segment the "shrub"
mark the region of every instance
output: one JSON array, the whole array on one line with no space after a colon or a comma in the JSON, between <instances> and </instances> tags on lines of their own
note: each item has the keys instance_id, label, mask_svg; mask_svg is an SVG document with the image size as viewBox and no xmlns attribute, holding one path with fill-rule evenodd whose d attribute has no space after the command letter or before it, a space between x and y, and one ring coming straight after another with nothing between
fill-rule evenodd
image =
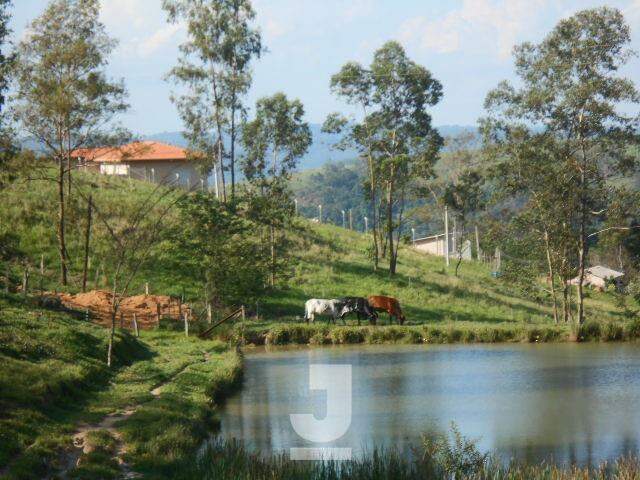
<instances>
[{"instance_id":1,"label":"shrub","mask_svg":"<svg viewBox=\"0 0 640 480\"><path fill-rule=\"evenodd\" d=\"M601 326L599 322L595 321L588 321L579 327L578 336L579 341L598 341L601 337Z\"/></svg>"},{"instance_id":2,"label":"shrub","mask_svg":"<svg viewBox=\"0 0 640 480\"><path fill-rule=\"evenodd\" d=\"M335 344L355 344L364 343L366 335L365 336L366 329L362 327L343 327L339 328L335 328L330 331L330 335L331 341Z\"/></svg>"},{"instance_id":3,"label":"shrub","mask_svg":"<svg viewBox=\"0 0 640 480\"><path fill-rule=\"evenodd\" d=\"M424 340L422 335L420 331L415 329L408 329L403 339L405 343L412 344L419 344L423 343Z\"/></svg>"},{"instance_id":4,"label":"shrub","mask_svg":"<svg viewBox=\"0 0 640 480\"><path fill-rule=\"evenodd\" d=\"M425 326L424 329L424 338L426 343L446 343L446 335L439 327Z\"/></svg>"},{"instance_id":5,"label":"shrub","mask_svg":"<svg viewBox=\"0 0 640 480\"><path fill-rule=\"evenodd\" d=\"M624 330L623 325L615 322L610 322L605 325L602 334L602 339L605 341L619 341L623 340L624 336Z\"/></svg>"},{"instance_id":6,"label":"shrub","mask_svg":"<svg viewBox=\"0 0 640 480\"><path fill-rule=\"evenodd\" d=\"M326 331L319 331L314 334L310 337L309 343L313 345L321 345L330 344L331 342L330 338L328 338L327 333Z\"/></svg>"},{"instance_id":7,"label":"shrub","mask_svg":"<svg viewBox=\"0 0 640 480\"><path fill-rule=\"evenodd\" d=\"M449 342L456 343L460 342L462 340L463 336L463 331L457 328L450 328L448 332L448 338Z\"/></svg>"},{"instance_id":8,"label":"shrub","mask_svg":"<svg viewBox=\"0 0 640 480\"><path fill-rule=\"evenodd\" d=\"M627 326L627 337L630 339L635 339L640 338L640 318L638 318L630 322Z\"/></svg>"}]
</instances>

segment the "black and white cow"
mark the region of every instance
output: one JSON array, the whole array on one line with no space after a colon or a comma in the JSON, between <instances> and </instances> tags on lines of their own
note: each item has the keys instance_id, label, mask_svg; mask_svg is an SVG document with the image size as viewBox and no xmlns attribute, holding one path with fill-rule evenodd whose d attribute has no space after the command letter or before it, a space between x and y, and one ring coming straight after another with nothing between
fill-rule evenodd
<instances>
[{"instance_id":1,"label":"black and white cow","mask_svg":"<svg viewBox=\"0 0 640 480\"><path fill-rule=\"evenodd\" d=\"M341 300L335 299L310 299L305 304L305 314L304 319L308 322L314 322L315 318L315 315L322 315L329 316L331 321L332 319L335 324L338 317L342 318L342 312L344 304Z\"/></svg>"},{"instance_id":2,"label":"black and white cow","mask_svg":"<svg viewBox=\"0 0 640 480\"><path fill-rule=\"evenodd\" d=\"M340 318L344 319L345 316L352 313L356 313L358 322L360 326L360 321L362 316L370 321L372 325L376 324L378 317L377 313L370 305L367 299L360 297L344 297L339 299L344 305L340 313Z\"/></svg>"}]
</instances>

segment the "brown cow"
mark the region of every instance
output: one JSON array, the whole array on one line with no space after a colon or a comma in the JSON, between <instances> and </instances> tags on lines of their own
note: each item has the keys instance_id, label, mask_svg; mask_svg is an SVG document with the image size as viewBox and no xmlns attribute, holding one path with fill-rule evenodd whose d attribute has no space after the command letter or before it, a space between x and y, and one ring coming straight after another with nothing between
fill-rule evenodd
<instances>
[{"instance_id":1,"label":"brown cow","mask_svg":"<svg viewBox=\"0 0 640 480\"><path fill-rule=\"evenodd\" d=\"M397 322L401 325L405 322L406 319L400 307L398 300L392 297L382 296L368 296L368 301L371 306L374 310L381 311L385 311L389 314L390 322L393 316L395 317Z\"/></svg>"}]
</instances>

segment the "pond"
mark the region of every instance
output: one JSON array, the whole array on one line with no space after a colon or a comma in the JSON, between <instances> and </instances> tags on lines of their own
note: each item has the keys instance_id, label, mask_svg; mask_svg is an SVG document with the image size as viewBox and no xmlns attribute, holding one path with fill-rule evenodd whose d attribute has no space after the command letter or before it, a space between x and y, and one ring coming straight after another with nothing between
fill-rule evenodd
<instances>
[{"instance_id":1,"label":"pond","mask_svg":"<svg viewBox=\"0 0 640 480\"><path fill-rule=\"evenodd\" d=\"M560 463L595 463L638 451L640 426L640 348L633 344L560 344L518 345L401 346L308 347L249 350L245 358L245 376L242 390L228 401L222 412L222 436L243 440L247 446L265 453L284 452L293 447L317 446L301 438L292 427L289 414L312 413L320 419L326 414L326 393L309 389L309 364L333 364L352 365L352 412L350 425L344 437L323 446L350 447L356 455L375 446L391 447L406 451L420 442L421 434L430 431L449 431L452 421L465 437L477 440L482 451L490 451L504 459L515 458L531 461L550 460Z\"/></svg>"}]
</instances>

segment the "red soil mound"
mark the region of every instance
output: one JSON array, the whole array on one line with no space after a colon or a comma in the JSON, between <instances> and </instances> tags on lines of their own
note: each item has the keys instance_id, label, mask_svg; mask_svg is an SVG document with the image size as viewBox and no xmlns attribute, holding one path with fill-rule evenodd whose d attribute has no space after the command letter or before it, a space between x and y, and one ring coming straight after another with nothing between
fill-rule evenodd
<instances>
[{"instance_id":1,"label":"red soil mound","mask_svg":"<svg viewBox=\"0 0 640 480\"><path fill-rule=\"evenodd\" d=\"M122 326L131 326L134 314L140 327L148 327L157 324L158 314L162 317L169 317L179 321L181 312L186 312L190 314L190 307L186 304L181 304L181 300L161 295L139 295L121 298L117 317L118 321L122 321ZM100 290L94 290L74 295L66 293L58 293L57 295L65 306L70 308L90 311L92 318L96 319L102 324L110 322L113 300L111 292Z\"/></svg>"}]
</instances>

